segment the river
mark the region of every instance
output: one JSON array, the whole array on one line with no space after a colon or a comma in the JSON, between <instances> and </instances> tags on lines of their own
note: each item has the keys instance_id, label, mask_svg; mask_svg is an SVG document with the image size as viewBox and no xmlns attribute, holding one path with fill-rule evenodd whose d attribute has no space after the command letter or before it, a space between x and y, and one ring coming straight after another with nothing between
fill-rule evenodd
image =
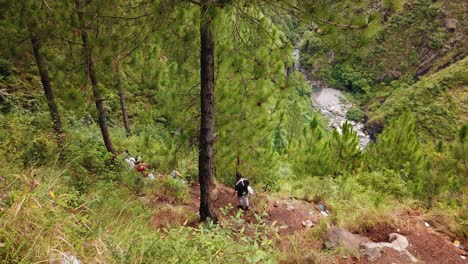
<instances>
[{"instance_id":1,"label":"river","mask_svg":"<svg viewBox=\"0 0 468 264\"><path fill-rule=\"evenodd\" d=\"M300 53L298 47L294 51L293 55L295 59L294 68L303 74L312 89L311 98L313 107L320 111L329 121L328 126L331 130L335 128L339 131L341 131L341 127L344 122L348 121L356 132L360 141L359 146L362 150L370 143L370 136L364 131L364 123L351 121L346 119L346 114L353 105L345 96L345 95L342 91L335 88L325 86L321 83L311 81L309 77L301 67L299 61Z\"/></svg>"}]
</instances>

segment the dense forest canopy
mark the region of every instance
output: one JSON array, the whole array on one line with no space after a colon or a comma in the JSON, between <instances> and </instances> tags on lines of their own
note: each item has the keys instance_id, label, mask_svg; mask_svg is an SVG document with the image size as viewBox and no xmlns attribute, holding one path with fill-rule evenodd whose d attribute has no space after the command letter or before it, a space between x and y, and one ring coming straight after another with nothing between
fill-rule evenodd
<instances>
[{"instance_id":1,"label":"dense forest canopy","mask_svg":"<svg viewBox=\"0 0 468 264\"><path fill-rule=\"evenodd\" d=\"M357 247L336 246L330 251L328 235L335 228L345 229L378 243L392 233L403 233L415 246L401 262L417 259L423 263L463 263L468 245L468 79L466 2L461 0L371 0L367 1L239 0L0 0L0 248L0 263L238 263L328 263L347 257L353 263L369 256ZM420 252L412 236L421 222L440 233L432 243L459 242L446 253L428 260L430 246ZM237 210L234 189L242 175L254 188L249 211Z\"/></svg>"}]
</instances>

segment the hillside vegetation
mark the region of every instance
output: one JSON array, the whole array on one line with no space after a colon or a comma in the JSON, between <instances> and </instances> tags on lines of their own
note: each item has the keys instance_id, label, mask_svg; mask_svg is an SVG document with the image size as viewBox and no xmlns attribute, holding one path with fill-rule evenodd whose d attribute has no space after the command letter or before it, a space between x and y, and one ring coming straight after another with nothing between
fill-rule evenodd
<instances>
[{"instance_id":1,"label":"hillside vegetation","mask_svg":"<svg viewBox=\"0 0 468 264\"><path fill-rule=\"evenodd\" d=\"M407 250L422 263L462 263L468 244L468 106L465 1L416 0L340 1L331 6L328 1L180 0L125 0L7 1L0 1L0 235L0 263L236 263L370 263L369 256L356 245L349 246L341 241L329 247L330 233L340 229L369 242L390 242L390 233L404 234L413 246ZM327 117L312 106L312 83L343 90L353 104L339 128L330 128ZM240 174L249 179L256 193L250 197L250 210L239 210L233 188ZM377 263L411 263L406 254L381 247ZM352 124L363 122L373 141L362 147ZM130 158L138 158L145 168L129 166ZM295 47L301 52L297 63L293 54Z\"/></svg>"}]
</instances>

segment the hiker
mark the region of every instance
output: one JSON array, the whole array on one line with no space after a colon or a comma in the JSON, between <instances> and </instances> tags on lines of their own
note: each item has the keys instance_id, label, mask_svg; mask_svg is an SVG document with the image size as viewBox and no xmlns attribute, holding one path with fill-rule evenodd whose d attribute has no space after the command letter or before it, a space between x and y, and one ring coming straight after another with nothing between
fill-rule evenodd
<instances>
[{"instance_id":1,"label":"hiker","mask_svg":"<svg viewBox=\"0 0 468 264\"><path fill-rule=\"evenodd\" d=\"M245 205L245 210L249 210L249 199L248 201L249 195L249 189L250 183L248 179L244 178L243 178L241 173L237 173L236 176L238 180L236 184L235 185L235 192L232 194L235 195L237 194L238 200L238 208L243 210Z\"/></svg>"},{"instance_id":2,"label":"hiker","mask_svg":"<svg viewBox=\"0 0 468 264\"><path fill-rule=\"evenodd\" d=\"M128 164L130 169L133 169L136 163L136 159L130 156L129 152L127 148L125 151L125 156L126 156L125 160Z\"/></svg>"},{"instance_id":3,"label":"hiker","mask_svg":"<svg viewBox=\"0 0 468 264\"><path fill-rule=\"evenodd\" d=\"M145 173L143 172L147 169L147 165L142 159L141 161L141 157L137 162L135 166L134 165L134 170L135 168L138 172Z\"/></svg>"},{"instance_id":4,"label":"hiker","mask_svg":"<svg viewBox=\"0 0 468 264\"><path fill-rule=\"evenodd\" d=\"M130 169L133 169L135 165L136 160L132 157L129 157L124 160L127 162Z\"/></svg>"}]
</instances>

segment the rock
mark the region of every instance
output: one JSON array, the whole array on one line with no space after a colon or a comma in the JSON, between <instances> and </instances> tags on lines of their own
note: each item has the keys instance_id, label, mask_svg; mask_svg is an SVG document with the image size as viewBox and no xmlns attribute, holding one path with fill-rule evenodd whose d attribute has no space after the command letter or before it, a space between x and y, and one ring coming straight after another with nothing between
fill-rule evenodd
<instances>
[{"instance_id":1,"label":"rock","mask_svg":"<svg viewBox=\"0 0 468 264\"><path fill-rule=\"evenodd\" d=\"M307 219L307 220L302 221L302 225L305 227L310 228L314 226L314 223L312 221Z\"/></svg>"},{"instance_id":2,"label":"rock","mask_svg":"<svg viewBox=\"0 0 468 264\"><path fill-rule=\"evenodd\" d=\"M364 243L371 242L368 238L358 235L352 233L346 230L337 227L333 227L328 229L325 236L324 245L326 249L332 249L341 246L349 250L353 250L358 251L359 249L359 245Z\"/></svg>"},{"instance_id":3,"label":"rock","mask_svg":"<svg viewBox=\"0 0 468 264\"><path fill-rule=\"evenodd\" d=\"M289 211L294 211L295 209L291 204L287 204L286 210Z\"/></svg>"},{"instance_id":4,"label":"rock","mask_svg":"<svg viewBox=\"0 0 468 264\"><path fill-rule=\"evenodd\" d=\"M81 264L80 260L75 256L71 254L68 252L63 252L61 253L62 257L62 260L61 258L60 264Z\"/></svg>"},{"instance_id":5,"label":"rock","mask_svg":"<svg viewBox=\"0 0 468 264\"><path fill-rule=\"evenodd\" d=\"M374 252L377 248L380 252L380 249L387 247L406 254L413 264L419 261L410 253L405 249L410 245L407 239L407 238L399 234L395 233L391 233L389 236L390 241L392 241L391 243L385 242L373 243L375 242L369 242L361 244L360 247L361 248L360 252L369 256L369 254L373 254L372 257L379 255ZM368 259L372 261L370 258Z\"/></svg>"},{"instance_id":6,"label":"rock","mask_svg":"<svg viewBox=\"0 0 468 264\"><path fill-rule=\"evenodd\" d=\"M364 247L360 249L360 252L362 256L366 256L369 261L373 262L377 260L381 257L381 253L379 248L370 248Z\"/></svg>"},{"instance_id":7,"label":"rock","mask_svg":"<svg viewBox=\"0 0 468 264\"><path fill-rule=\"evenodd\" d=\"M424 224L426 227L430 227L430 224L428 222L424 222Z\"/></svg>"},{"instance_id":8,"label":"rock","mask_svg":"<svg viewBox=\"0 0 468 264\"><path fill-rule=\"evenodd\" d=\"M279 205L279 201L276 201L273 205L274 207L278 207Z\"/></svg>"},{"instance_id":9,"label":"rock","mask_svg":"<svg viewBox=\"0 0 468 264\"><path fill-rule=\"evenodd\" d=\"M389 236L391 242L395 247L401 249L398 251L400 251L407 248L409 245L407 238L399 234L395 233L391 233Z\"/></svg>"}]
</instances>

